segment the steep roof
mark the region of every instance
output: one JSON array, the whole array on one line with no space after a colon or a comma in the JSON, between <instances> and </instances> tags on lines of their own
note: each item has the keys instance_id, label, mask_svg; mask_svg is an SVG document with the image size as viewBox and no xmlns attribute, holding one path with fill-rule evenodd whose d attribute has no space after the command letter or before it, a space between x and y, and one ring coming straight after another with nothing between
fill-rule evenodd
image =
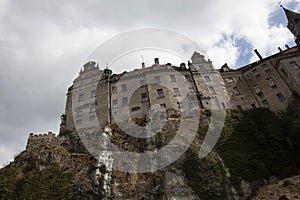
<instances>
[{"instance_id":1,"label":"steep roof","mask_svg":"<svg viewBox=\"0 0 300 200\"><path fill-rule=\"evenodd\" d=\"M288 25L287 26L289 30L293 33L296 38L296 42L299 46L300 34L300 14L285 8L285 7L282 6L282 7L284 11L288 21Z\"/></svg>"}]
</instances>

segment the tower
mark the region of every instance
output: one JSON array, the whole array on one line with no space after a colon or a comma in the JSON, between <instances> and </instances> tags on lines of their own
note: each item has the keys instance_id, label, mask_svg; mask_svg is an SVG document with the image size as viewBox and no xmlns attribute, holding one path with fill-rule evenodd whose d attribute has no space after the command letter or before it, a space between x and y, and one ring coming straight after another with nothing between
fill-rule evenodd
<instances>
[{"instance_id":1,"label":"tower","mask_svg":"<svg viewBox=\"0 0 300 200\"><path fill-rule=\"evenodd\" d=\"M300 14L287 9L282 6L281 6L283 9L288 20L288 23L287 28L292 32L295 37L295 41L298 46L300 46Z\"/></svg>"}]
</instances>

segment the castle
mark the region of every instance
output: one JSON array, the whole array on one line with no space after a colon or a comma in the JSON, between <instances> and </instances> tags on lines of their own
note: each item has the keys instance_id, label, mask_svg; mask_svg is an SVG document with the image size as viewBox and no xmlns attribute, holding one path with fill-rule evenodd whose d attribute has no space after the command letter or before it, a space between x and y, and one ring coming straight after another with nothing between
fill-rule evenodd
<instances>
[{"instance_id":1,"label":"castle","mask_svg":"<svg viewBox=\"0 0 300 200\"><path fill-rule=\"evenodd\" d=\"M69 131L80 128L91 128L95 127L94 121L98 120L101 126L130 118L138 118L147 116L155 111L172 109L181 111L186 110L190 111L194 109L249 109L261 107L265 107L276 113L284 112L295 96L300 96L300 52L299 48L300 26L297 19L300 19L300 15L284 8L288 21L288 27L295 37L297 46L290 48L287 44L285 50L278 48L279 52L264 59L257 50L254 50L260 60L234 70L225 64L219 69L214 69L212 62L196 51L188 64L183 63L178 66L174 66L169 63L161 65L156 57L153 65L146 68L143 62L141 68L119 74L112 74L111 69L100 69L96 62L90 61L84 65L78 76L68 90L65 114L65 122L61 128L61 132Z\"/></svg>"}]
</instances>

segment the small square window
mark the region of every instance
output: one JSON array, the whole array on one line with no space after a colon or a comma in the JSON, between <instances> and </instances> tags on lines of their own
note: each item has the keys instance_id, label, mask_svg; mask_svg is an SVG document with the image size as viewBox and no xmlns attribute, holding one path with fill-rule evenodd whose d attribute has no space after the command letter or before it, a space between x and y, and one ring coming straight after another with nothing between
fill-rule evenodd
<instances>
[{"instance_id":1,"label":"small square window","mask_svg":"<svg viewBox=\"0 0 300 200\"><path fill-rule=\"evenodd\" d=\"M195 94L195 91L193 87L189 87L188 89L188 93L191 94Z\"/></svg>"},{"instance_id":2,"label":"small square window","mask_svg":"<svg viewBox=\"0 0 300 200\"><path fill-rule=\"evenodd\" d=\"M112 102L112 106L113 108L117 108L118 106L118 99L114 99Z\"/></svg>"},{"instance_id":3,"label":"small square window","mask_svg":"<svg viewBox=\"0 0 300 200\"><path fill-rule=\"evenodd\" d=\"M145 80L140 80L139 85L139 87L141 87L145 86Z\"/></svg>"},{"instance_id":4,"label":"small square window","mask_svg":"<svg viewBox=\"0 0 300 200\"><path fill-rule=\"evenodd\" d=\"M262 102L264 107L269 108L270 106L269 102L267 100L263 100Z\"/></svg>"},{"instance_id":5,"label":"small square window","mask_svg":"<svg viewBox=\"0 0 300 200\"><path fill-rule=\"evenodd\" d=\"M155 76L154 79L155 83L161 83L160 77L159 76Z\"/></svg>"},{"instance_id":6,"label":"small square window","mask_svg":"<svg viewBox=\"0 0 300 200\"><path fill-rule=\"evenodd\" d=\"M266 80L270 87L274 88L275 86L276 88L276 85L272 78L270 78L266 79Z\"/></svg>"},{"instance_id":7,"label":"small square window","mask_svg":"<svg viewBox=\"0 0 300 200\"><path fill-rule=\"evenodd\" d=\"M176 82L176 78L175 75L170 75L170 81L172 82Z\"/></svg>"},{"instance_id":8,"label":"small square window","mask_svg":"<svg viewBox=\"0 0 300 200\"><path fill-rule=\"evenodd\" d=\"M210 82L211 80L210 76L204 76L204 78L206 82Z\"/></svg>"},{"instance_id":9,"label":"small square window","mask_svg":"<svg viewBox=\"0 0 300 200\"><path fill-rule=\"evenodd\" d=\"M256 77L258 77L260 74L258 70L257 69L253 69L255 70L252 70L253 75Z\"/></svg>"},{"instance_id":10,"label":"small square window","mask_svg":"<svg viewBox=\"0 0 300 200\"><path fill-rule=\"evenodd\" d=\"M96 111L96 107L94 103L90 105L90 112L95 112Z\"/></svg>"},{"instance_id":11,"label":"small square window","mask_svg":"<svg viewBox=\"0 0 300 200\"><path fill-rule=\"evenodd\" d=\"M267 64L263 64L262 67L262 68L265 72L270 71L270 69L268 65Z\"/></svg>"},{"instance_id":12,"label":"small square window","mask_svg":"<svg viewBox=\"0 0 300 200\"><path fill-rule=\"evenodd\" d=\"M117 86L112 86L112 94L116 94L117 92Z\"/></svg>"},{"instance_id":13,"label":"small square window","mask_svg":"<svg viewBox=\"0 0 300 200\"><path fill-rule=\"evenodd\" d=\"M282 94L283 93L280 93L276 94L276 95L280 102L282 102L286 99L285 98Z\"/></svg>"},{"instance_id":14,"label":"small square window","mask_svg":"<svg viewBox=\"0 0 300 200\"><path fill-rule=\"evenodd\" d=\"M234 86L233 91L236 96L239 96L240 94L240 93L237 87L235 87Z\"/></svg>"},{"instance_id":15,"label":"small square window","mask_svg":"<svg viewBox=\"0 0 300 200\"><path fill-rule=\"evenodd\" d=\"M165 104L160 104L160 108L163 109L167 108L166 107L166 104L164 103Z\"/></svg>"},{"instance_id":16,"label":"small square window","mask_svg":"<svg viewBox=\"0 0 300 200\"><path fill-rule=\"evenodd\" d=\"M235 80L231 77L228 77L226 78L228 83L233 83L234 81Z\"/></svg>"},{"instance_id":17,"label":"small square window","mask_svg":"<svg viewBox=\"0 0 300 200\"><path fill-rule=\"evenodd\" d=\"M125 97L123 98L122 99L123 106L128 106L128 97Z\"/></svg>"},{"instance_id":18,"label":"small square window","mask_svg":"<svg viewBox=\"0 0 300 200\"><path fill-rule=\"evenodd\" d=\"M97 116L93 115L89 117L91 118L88 120L93 121L94 121L96 117Z\"/></svg>"},{"instance_id":19,"label":"small square window","mask_svg":"<svg viewBox=\"0 0 300 200\"><path fill-rule=\"evenodd\" d=\"M157 92L158 98L164 98L164 96L163 89L157 89Z\"/></svg>"},{"instance_id":20,"label":"small square window","mask_svg":"<svg viewBox=\"0 0 300 200\"><path fill-rule=\"evenodd\" d=\"M78 102L80 102L84 100L84 94L79 94L78 98Z\"/></svg>"},{"instance_id":21,"label":"small square window","mask_svg":"<svg viewBox=\"0 0 300 200\"><path fill-rule=\"evenodd\" d=\"M262 91L260 87L258 85L254 85L253 87L255 91L256 94L258 95L262 95Z\"/></svg>"},{"instance_id":22,"label":"small square window","mask_svg":"<svg viewBox=\"0 0 300 200\"><path fill-rule=\"evenodd\" d=\"M142 104L143 102L147 102L148 101L148 97L146 93L142 93L141 96L141 100Z\"/></svg>"},{"instance_id":23,"label":"small square window","mask_svg":"<svg viewBox=\"0 0 300 200\"><path fill-rule=\"evenodd\" d=\"M91 96L90 97L92 98L96 96L96 90L92 90L91 92Z\"/></svg>"},{"instance_id":24,"label":"small square window","mask_svg":"<svg viewBox=\"0 0 300 200\"><path fill-rule=\"evenodd\" d=\"M293 68L291 69L298 70L300 69L297 63L295 62L290 62L290 66Z\"/></svg>"},{"instance_id":25,"label":"small square window","mask_svg":"<svg viewBox=\"0 0 300 200\"><path fill-rule=\"evenodd\" d=\"M209 86L208 88L211 95L215 95L216 94L215 90L213 86Z\"/></svg>"},{"instance_id":26,"label":"small square window","mask_svg":"<svg viewBox=\"0 0 300 200\"><path fill-rule=\"evenodd\" d=\"M185 75L185 78L187 82L191 82L191 79L189 75Z\"/></svg>"},{"instance_id":27,"label":"small square window","mask_svg":"<svg viewBox=\"0 0 300 200\"><path fill-rule=\"evenodd\" d=\"M182 108L183 106L182 102L177 102L177 106L178 108Z\"/></svg>"},{"instance_id":28,"label":"small square window","mask_svg":"<svg viewBox=\"0 0 300 200\"><path fill-rule=\"evenodd\" d=\"M123 84L122 87L122 92L128 91L127 90L127 84Z\"/></svg>"},{"instance_id":29,"label":"small square window","mask_svg":"<svg viewBox=\"0 0 300 200\"><path fill-rule=\"evenodd\" d=\"M180 93L180 92L178 88L173 88L174 95L177 96L181 96Z\"/></svg>"}]
</instances>

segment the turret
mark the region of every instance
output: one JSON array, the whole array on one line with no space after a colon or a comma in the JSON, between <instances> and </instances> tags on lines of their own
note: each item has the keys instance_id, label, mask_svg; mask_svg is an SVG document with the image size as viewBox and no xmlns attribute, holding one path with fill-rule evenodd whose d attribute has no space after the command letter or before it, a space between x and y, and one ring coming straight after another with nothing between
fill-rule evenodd
<instances>
[{"instance_id":1,"label":"turret","mask_svg":"<svg viewBox=\"0 0 300 200\"><path fill-rule=\"evenodd\" d=\"M287 18L288 22L287 28L292 32L295 37L295 41L298 46L300 46L300 14L287 9L282 6L281 6L283 9Z\"/></svg>"}]
</instances>

